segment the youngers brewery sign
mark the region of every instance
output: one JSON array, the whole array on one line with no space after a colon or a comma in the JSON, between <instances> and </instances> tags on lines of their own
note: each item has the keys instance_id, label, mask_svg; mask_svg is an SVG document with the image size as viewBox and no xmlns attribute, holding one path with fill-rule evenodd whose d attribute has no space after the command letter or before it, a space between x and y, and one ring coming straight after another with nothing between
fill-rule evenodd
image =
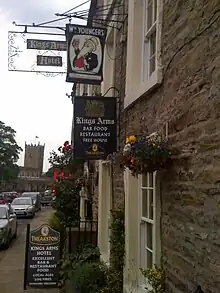
<instances>
[{"instance_id":1,"label":"youngers brewery sign","mask_svg":"<svg viewBox=\"0 0 220 293\"><path fill-rule=\"evenodd\" d=\"M91 27L82 26L73 24L67 24L66 27L67 51L67 73L66 82L74 82L90 84L101 84L103 77L103 68L104 48L107 30L103 28Z\"/></svg>"},{"instance_id":2,"label":"youngers brewery sign","mask_svg":"<svg viewBox=\"0 0 220 293\"><path fill-rule=\"evenodd\" d=\"M45 224L35 229L37 230L30 231L28 239L29 239L27 247L26 258L27 256L26 263L26 283L28 286L45 287L57 287L58 283L58 277L59 273L58 264L60 256L60 233L54 230L46 224Z\"/></svg>"},{"instance_id":3,"label":"youngers brewery sign","mask_svg":"<svg viewBox=\"0 0 220 293\"><path fill-rule=\"evenodd\" d=\"M104 159L110 154L116 151L117 145L117 120L116 107L117 103L115 97L110 97L76 96L74 99L74 154L76 158L83 158L87 160L91 160Z\"/></svg>"}]
</instances>

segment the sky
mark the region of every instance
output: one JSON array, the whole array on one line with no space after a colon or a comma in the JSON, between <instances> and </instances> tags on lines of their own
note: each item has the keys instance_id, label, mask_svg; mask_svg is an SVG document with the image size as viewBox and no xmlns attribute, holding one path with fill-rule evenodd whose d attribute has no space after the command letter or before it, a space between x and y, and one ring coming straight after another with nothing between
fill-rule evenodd
<instances>
[{"instance_id":1,"label":"sky","mask_svg":"<svg viewBox=\"0 0 220 293\"><path fill-rule=\"evenodd\" d=\"M8 31L17 30L23 30L23 28L18 28L11 24L14 20L17 24L26 24L39 23L55 19L54 13L62 13L80 4L85 2L85 0L50 0L46 1L40 0L36 1L22 0L0 0L0 33L1 37L0 56L0 120L15 129L17 133L16 138L19 145L24 149L25 143L37 143L45 144L44 172L48 169L49 165L48 160L49 154L53 149L55 150L67 140L70 140L73 110L71 100L65 95L71 93L72 84L65 81L66 74L48 78L40 74L8 71ZM15 57L15 66L19 69L29 69L36 57L37 53L32 50L26 50L25 44L21 42L22 38L18 34L16 41L22 51L19 57ZM49 39L59 39L59 37L43 36L35 35L35 37L26 34L24 38ZM89 8L89 2L76 10L77 11ZM72 23L85 24L85 22L73 18ZM19 165L23 165L24 153L22 153L19 160ZM68 21L56 24L63 26L68 22ZM65 52L60 55L65 56ZM59 68L54 69L59 71Z\"/></svg>"}]
</instances>

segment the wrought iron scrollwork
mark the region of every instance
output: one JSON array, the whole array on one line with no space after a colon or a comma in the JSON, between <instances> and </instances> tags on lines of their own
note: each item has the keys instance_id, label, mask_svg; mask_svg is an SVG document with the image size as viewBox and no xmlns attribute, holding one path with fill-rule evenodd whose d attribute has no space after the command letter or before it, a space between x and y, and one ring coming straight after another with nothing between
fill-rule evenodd
<instances>
[{"instance_id":1,"label":"wrought iron scrollwork","mask_svg":"<svg viewBox=\"0 0 220 293\"><path fill-rule=\"evenodd\" d=\"M12 71L16 70L15 59L17 57L19 57L19 53L20 53L24 52L20 50L19 46L16 46L16 39L18 35L17 33L13 32L9 32L8 35L8 70L10 71Z\"/></svg>"},{"instance_id":2,"label":"wrought iron scrollwork","mask_svg":"<svg viewBox=\"0 0 220 293\"><path fill-rule=\"evenodd\" d=\"M46 50L48 51L37 50L35 51L36 55L36 60L32 60L33 64L28 66L27 64L27 68L18 68L19 66L16 62L19 57L21 57L20 64L23 64L27 62L22 63L22 57L26 61L25 55L24 55L27 49L25 44L27 43L27 33L13 31L9 31L8 34L8 70L10 71L25 72L40 74L46 77L55 77L59 75L63 75L66 74L67 70L67 65L65 61L63 63L62 69L61 70L56 72L55 70L51 71L48 69L44 70L40 70L37 65L37 55L38 55L61 56L63 60L65 60L65 56L63 56L63 52L58 51Z\"/></svg>"}]
</instances>

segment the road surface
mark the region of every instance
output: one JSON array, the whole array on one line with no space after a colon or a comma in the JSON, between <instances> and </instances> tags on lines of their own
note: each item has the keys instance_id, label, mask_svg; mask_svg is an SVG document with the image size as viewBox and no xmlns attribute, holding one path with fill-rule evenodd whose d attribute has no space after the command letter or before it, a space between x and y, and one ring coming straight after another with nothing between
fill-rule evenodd
<instances>
[{"instance_id":1,"label":"road surface","mask_svg":"<svg viewBox=\"0 0 220 293\"><path fill-rule=\"evenodd\" d=\"M17 239L13 240L8 250L0 250L0 293L22 293L23 291L24 262L25 252L25 237L26 227L29 222L31 226L31 230L34 229L44 223L47 223L49 216L55 211L50 207L46 207L37 213L34 219L18 219L18 235ZM40 290L41 293L49 292L53 293L57 291L55 290L52 291L47 289L48 290ZM40 291L32 290L26 292L31 292L35 293Z\"/></svg>"}]
</instances>

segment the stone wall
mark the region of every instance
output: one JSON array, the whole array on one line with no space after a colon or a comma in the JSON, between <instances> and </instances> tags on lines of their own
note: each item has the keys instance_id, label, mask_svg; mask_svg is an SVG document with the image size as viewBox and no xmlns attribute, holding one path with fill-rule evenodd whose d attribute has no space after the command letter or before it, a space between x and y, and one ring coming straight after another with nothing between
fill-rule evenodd
<instances>
[{"instance_id":1,"label":"stone wall","mask_svg":"<svg viewBox=\"0 0 220 293\"><path fill-rule=\"evenodd\" d=\"M220 88L219 84L220 76L220 45L219 41L220 29L220 11L219 0L207 1L174 0L172 1L164 0L162 43L162 54L164 70L164 80L160 88L141 98L129 109L125 110L125 126L127 134L149 134L169 123L169 134L171 143L186 153L186 158L177 160L171 170L163 174L161 183L162 193L162 260L167 276L167 291L177 293L194 292L197 285L201 285L205 293L215 293L220 292L220 172Z\"/></svg>"},{"instance_id":2,"label":"stone wall","mask_svg":"<svg viewBox=\"0 0 220 293\"><path fill-rule=\"evenodd\" d=\"M115 69L114 82L115 86L119 92L118 95L119 96L118 101L118 126L119 124L118 131L118 151L122 150L125 139L124 118L124 113L123 111L124 105L125 89L126 71L127 42L126 38L127 34L127 21L126 16L128 7L127 6L128 0L122 1L116 1L115 8L112 13L114 17L118 13L117 20L125 21L124 23L117 24L118 29L116 29L116 48L115 65ZM124 174L123 170L114 165L113 168L113 180L114 178L113 187L113 208L118 209L124 206Z\"/></svg>"}]
</instances>

